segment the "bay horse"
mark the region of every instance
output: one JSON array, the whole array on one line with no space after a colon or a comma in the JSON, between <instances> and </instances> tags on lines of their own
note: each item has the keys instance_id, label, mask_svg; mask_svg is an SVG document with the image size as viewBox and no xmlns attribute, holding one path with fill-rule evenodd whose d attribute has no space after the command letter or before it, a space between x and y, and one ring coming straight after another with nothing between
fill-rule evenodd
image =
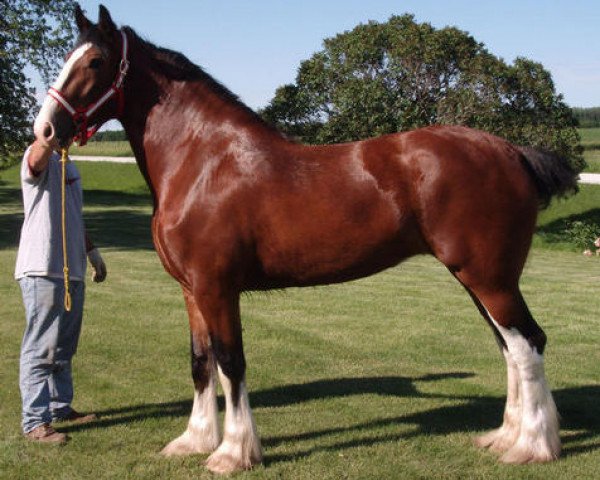
<instances>
[{"instance_id":1,"label":"bay horse","mask_svg":"<svg viewBox=\"0 0 600 480\"><path fill-rule=\"evenodd\" d=\"M518 147L490 134L458 126L435 126L358 142L312 147L288 140L210 76L179 53L154 46L127 27L117 28L107 10L100 5L98 24L91 23L77 5L74 17L80 33L77 42L35 120L35 138L53 146L68 145L76 136L85 141L87 127L116 117L123 125L141 171L150 188L154 204L152 231L154 244L165 269L180 283L187 307L191 336L191 362L195 396L186 431L161 450L166 455L210 453L205 465L218 474L248 469L262 461L263 453L248 400L239 303L240 292L329 284L372 275L417 254L433 254L462 284L493 331L507 365L507 398L502 427L478 438L476 444L501 453L501 461L511 463L542 462L556 459L561 451L557 410L545 378L542 357L547 338L532 316L518 287L539 212L554 197L576 189L576 174L565 160L547 152ZM224 434L220 432L217 419L216 380L218 376L225 396Z\"/></svg>"}]
</instances>

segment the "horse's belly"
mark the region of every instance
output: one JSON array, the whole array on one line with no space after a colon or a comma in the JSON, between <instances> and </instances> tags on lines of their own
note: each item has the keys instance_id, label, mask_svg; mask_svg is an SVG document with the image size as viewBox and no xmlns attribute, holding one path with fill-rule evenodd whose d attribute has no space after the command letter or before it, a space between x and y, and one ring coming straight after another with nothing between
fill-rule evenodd
<instances>
[{"instance_id":1,"label":"horse's belly","mask_svg":"<svg viewBox=\"0 0 600 480\"><path fill-rule=\"evenodd\" d=\"M346 281L370 275L395 265L404 259L417 253L424 251L424 244L414 224L410 219L399 216L376 215L367 220L357 223L337 222L326 218L303 225L296 222L291 230L274 230L267 244L261 245L259 255L265 286L275 288L289 286L316 285Z\"/></svg>"}]
</instances>

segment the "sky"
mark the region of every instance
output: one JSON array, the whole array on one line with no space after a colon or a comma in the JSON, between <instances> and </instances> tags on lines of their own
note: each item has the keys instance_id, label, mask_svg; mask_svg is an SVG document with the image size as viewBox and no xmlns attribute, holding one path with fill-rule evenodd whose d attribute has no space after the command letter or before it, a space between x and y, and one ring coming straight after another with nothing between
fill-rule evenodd
<instances>
[{"instance_id":1,"label":"sky","mask_svg":"<svg viewBox=\"0 0 600 480\"><path fill-rule=\"evenodd\" d=\"M427 22L438 28L454 26L469 33L492 53L510 63L519 56L540 62L552 73L557 92L562 93L567 104L574 107L600 106L600 0L379 0L150 0L80 0L80 4L90 20L97 22L99 2L107 6L116 25L128 25L144 38L157 45L181 52L240 97L250 108L257 109L266 106L278 86L294 82L299 64L322 48L322 40L372 20L384 22L392 15L413 13L417 22Z\"/></svg>"}]
</instances>

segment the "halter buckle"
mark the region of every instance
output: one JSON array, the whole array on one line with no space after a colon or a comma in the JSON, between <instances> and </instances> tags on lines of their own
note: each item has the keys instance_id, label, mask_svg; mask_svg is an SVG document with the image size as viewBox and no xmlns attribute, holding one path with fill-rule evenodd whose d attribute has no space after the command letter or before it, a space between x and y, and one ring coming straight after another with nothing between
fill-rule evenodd
<instances>
[{"instance_id":1,"label":"halter buckle","mask_svg":"<svg viewBox=\"0 0 600 480\"><path fill-rule=\"evenodd\" d=\"M130 64L128 60L124 58L120 60L119 67L119 74L114 84L117 89L120 89L123 83L129 69Z\"/></svg>"},{"instance_id":2,"label":"halter buckle","mask_svg":"<svg viewBox=\"0 0 600 480\"><path fill-rule=\"evenodd\" d=\"M126 59L122 58L119 65L119 71L124 77L127 73L130 65L130 62Z\"/></svg>"}]
</instances>

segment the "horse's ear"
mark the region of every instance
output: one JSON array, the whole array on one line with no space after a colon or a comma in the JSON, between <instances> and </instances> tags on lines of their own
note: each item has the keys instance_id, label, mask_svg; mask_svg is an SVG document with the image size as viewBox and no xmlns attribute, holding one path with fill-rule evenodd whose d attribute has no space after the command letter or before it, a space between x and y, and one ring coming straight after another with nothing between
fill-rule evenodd
<instances>
[{"instance_id":1,"label":"horse's ear","mask_svg":"<svg viewBox=\"0 0 600 480\"><path fill-rule=\"evenodd\" d=\"M90 28L92 24L86 17L78 3L75 3L75 18L76 24L80 32L84 32Z\"/></svg>"},{"instance_id":2,"label":"horse's ear","mask_svg":"<svg viewBox=\"0 0 600 480\"><path fill-rule=\"evenodd\" d=\"M112 19L109 12L103 5L99 5L99 15L98 26L101 31L109 35L115 32L117 28Z\"/></svg>"}]
</instances>

